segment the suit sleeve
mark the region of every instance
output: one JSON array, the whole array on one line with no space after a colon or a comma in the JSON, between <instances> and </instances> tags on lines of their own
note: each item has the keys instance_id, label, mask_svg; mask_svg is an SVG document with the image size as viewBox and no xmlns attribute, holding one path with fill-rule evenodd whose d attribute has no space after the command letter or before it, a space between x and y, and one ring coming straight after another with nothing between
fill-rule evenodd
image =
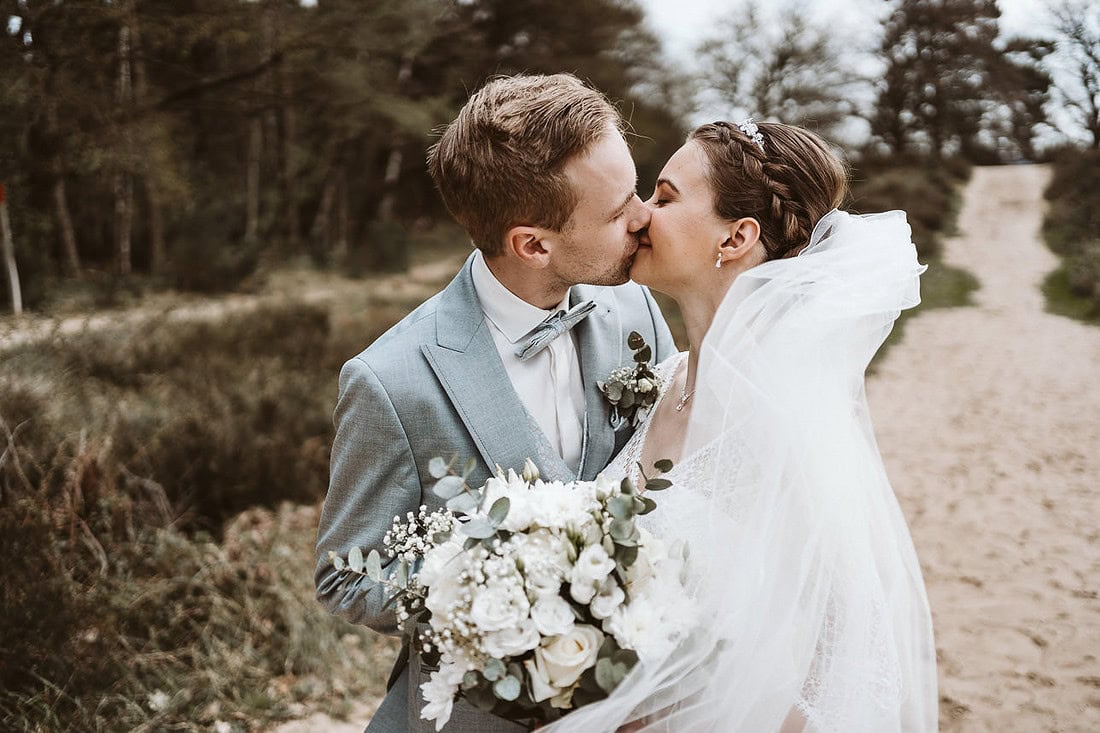
<instances>
[{"instance_id":1,"label":"suit sleeve","mask_svg":"<svg viewBox=\"0 0 1100 733\"><path fill-rule=\"evenodd\" d=\"M394 517L419 510L421 486L410 444L389 395L368 364L358 357L346 362L340 373L338 402L334 413L335 437L331 455L330 482L319 525L315 579L317 598L330 612L356 624L362 624L383 633L398 634L398 629L393 607L381 610L388 597L383 586L348 571L336 571L327 556L330 550L345 558L353 546L358 546L365 554L374 548L383 554L383 538L392 525ZM384 567L386 574L392 570L393 563Z\"/></svg>"},{"instance_id":2,"label":"suit sleeve","mask_svg":"<svg viewBox=\"0 0 1100 733\"><path fill-rule=\"evenodd\" d=\"M654 363L658 364L679 351L675 343L670 330L659 307L648 288L643 286L641 288L652 322L655 342L654 349Z\"/></svg>"}]
</instances>

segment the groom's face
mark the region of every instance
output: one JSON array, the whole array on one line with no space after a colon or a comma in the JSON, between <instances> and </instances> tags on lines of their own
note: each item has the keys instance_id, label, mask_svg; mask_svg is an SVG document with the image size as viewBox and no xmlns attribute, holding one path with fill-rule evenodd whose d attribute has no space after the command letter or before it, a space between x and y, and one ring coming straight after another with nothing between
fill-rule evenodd
<instances>
[{"instance_id":1,"label":"groom's face","mask_svg":"<svg viewBox=\"0 0 1100 733\"><path fill-rule=\"evenodd\" d=\"M604 285L618 285L626 282L638 244L638 233L648 225L650 213L636 194L636 169L626 142L617 130L610 128L585 153L568 162L565 171L577 194L578 204L552 252L551 262L560 280L567 285L581 283Z\"/></svg>"}]
</instances>

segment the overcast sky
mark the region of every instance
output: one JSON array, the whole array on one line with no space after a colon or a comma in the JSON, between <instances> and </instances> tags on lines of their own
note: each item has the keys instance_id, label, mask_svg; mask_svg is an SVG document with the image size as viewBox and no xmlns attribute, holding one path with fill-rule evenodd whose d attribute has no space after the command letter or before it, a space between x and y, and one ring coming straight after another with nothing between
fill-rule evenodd
<instances>
[{"instance_id":1,"label":"overcast sky","mask_svg":"<svg viewBox=\"0 0 1100 733\"><path fill-rule=\"evenodd\" d=\"M841 41L840 46L852 53L848 61L861 73L874 77L880 64L870 53L877 47L883 22L891 7L882 0L780 0L774 3L760 2L766 13L784 12L772 9L797 7L813 24L831 29ZM693 70L694 50L700 41L713 34L716 22L745 6L748 0L638 0L648 14L647 22L661 39L666 51L673 61ZM1044 35L1047 0L997 0L1002 12L1000 20L1002 35ZM705 96L697 101L703 107L690 116L691 123L698 124L715 119L731 119L753 113L750 109L728 108L728 100L710 102ZM870 133L866 121L854 118L835 133L841 143L858 143Z\"/></svg>"},{"instance_id":2,"label":"overcast sky","mask_svg":"<svg viewBox=\"0 0 1100 733\"><path fill-rule=\"evenodd\" d=\"M670 53L682 58L690 56L691 50L711 29L715 20L743 6L743 0L639 0L649 16L649 23L662 39ZM875 30L888 6L881 0L804 0L800 4L814 21L863 38ZM1006 34L1034 34L1043 23L1045 0L997 0L1002 12L1001 27Z\"/></svg>"}]
</instances>

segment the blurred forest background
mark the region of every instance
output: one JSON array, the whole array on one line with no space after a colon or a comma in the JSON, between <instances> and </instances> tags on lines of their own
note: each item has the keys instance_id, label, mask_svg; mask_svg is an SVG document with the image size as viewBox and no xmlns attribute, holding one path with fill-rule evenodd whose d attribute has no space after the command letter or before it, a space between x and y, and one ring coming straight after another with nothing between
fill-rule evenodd
<instances>
[{"instance_id":1,"label":"blurred forest background","mask_svg":"<svg viewBox=\"0 0 1100 733\"><path fill-rule=\"evenodd\" d=\"M697 50L698 70L682 70L634 0L315 0L4 0L0 17L0 219L4 310L24 314L0 318L0 709L4 730L253 730L321 708L338 712L384 685L393 643L329 617L312 601L312 548L319 500L324 496L338 366L448 280L469 248L433 190L423 160L434 130L451 119L471 91L494 73L571 71L609 94L630 122L643 199L665 159L679 146L705 101L812 128L840 144L853 168L852 211L907 210L925 262L924 308L965 304L974 278L936 259L971 166L1043 161L1055 166L1046 235L1065 264L1047 282L1052 309L1100 321L1100 8L1088 2L1051 5L1032 39L1002 34L994 0L890 0L875 46L855 49L796 10L740 2Z\"/></svg>"}]
</instances>

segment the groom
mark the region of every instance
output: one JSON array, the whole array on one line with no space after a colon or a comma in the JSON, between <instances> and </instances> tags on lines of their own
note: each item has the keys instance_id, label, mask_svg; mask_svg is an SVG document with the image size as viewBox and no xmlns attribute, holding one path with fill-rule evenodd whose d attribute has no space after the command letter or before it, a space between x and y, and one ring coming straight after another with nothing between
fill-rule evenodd
<instances>
[{"instance_id":1,"label":"groom","mask_svg":"<svg viewBox=\"0 0 1100 733\"><path fill-rule=\"evenodd\" d=\"M350 582L328 562L329 550L346 557L351 548L379 549L395 515L440 508L427 467L433 456L477 459L469 484L480 487L496 466L519 469L529 456L548 479L593 479L629 437L629 426L612 427L609 410L595 384L619 366L633 363L625 336L636 330L652 345L658 362L675 351L670 333L648 290L627 281L640 230L647 226L650 214L635 193L636 173L617 112L605 97L571 75L499 77L474 94L429 153L430 172L451 214L466 228L476 248L454 280L341 369L330 480L318 534L317 597L331 612L384 633L398 633L383 587L359 576ZM366 731L383 733L435 730L420 718L419 684L428 678L406 646L398 657L387 695ZM460 701L444 731L506 732L522 729Z\"/></svg>"}]
</instances>

